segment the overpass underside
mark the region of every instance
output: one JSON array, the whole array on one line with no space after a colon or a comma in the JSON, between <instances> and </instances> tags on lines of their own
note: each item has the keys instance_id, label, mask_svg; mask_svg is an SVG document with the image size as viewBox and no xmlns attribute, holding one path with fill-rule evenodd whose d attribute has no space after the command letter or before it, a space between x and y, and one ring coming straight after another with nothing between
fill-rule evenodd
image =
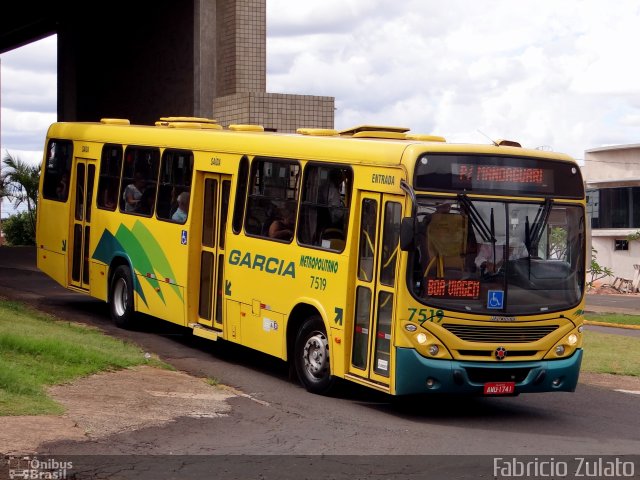
<instances>
[{"instance_id":1,"label":"overpass underside","mask_svg":"<svg viewBox=\"0 0 640 480\"><path fill-rule=\"evenodd\" d=\"M266 129L291 132L300 127L334 128L334 97L266 93L266 0L149 0L97 2L93 3L49 0L15 4L12 12L5 12L3 24L10 25L0 35L0 53L55 33L58 37L58 120L63 121L96 121L103 117L128 118L134 123L153 124L160 116L197 116L215 118L223 125L234 123L256 123L264 125Z\"/></svg>"}]
</instances>

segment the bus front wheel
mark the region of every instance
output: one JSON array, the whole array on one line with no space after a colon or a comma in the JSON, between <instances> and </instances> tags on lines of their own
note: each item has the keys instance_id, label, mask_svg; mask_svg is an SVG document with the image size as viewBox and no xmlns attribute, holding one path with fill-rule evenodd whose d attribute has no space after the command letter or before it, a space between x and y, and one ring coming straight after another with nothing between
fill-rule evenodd
<instances>
[{"instance_id":1,"label":"bus front wheel","mask_svg":"<svg viewBox=\"0 0 640 480\"><path fill-rule=\"evenodd\" d=\"M133 281L130 269L125 264L117 267L113 274L110 286L110 291L109 300L111 316L115 324L122 328L131 328L133 325L134 314L133 299Z\"/></svg>"},{"instance_id":2,"label":"bus front wheel","mask_svg":"<svg viewBox=\"0 0 640 480\"><path fill-rule=\"evenodd\" d=\"M305 321L298 332L295 343L294 356L294 361L297 374L304 387L310 392L318 394L327 394L334 385L335 380L331 373L330 368L329 345L323 322L319 316L315 315Z\"/></svg>"}]
</instances>

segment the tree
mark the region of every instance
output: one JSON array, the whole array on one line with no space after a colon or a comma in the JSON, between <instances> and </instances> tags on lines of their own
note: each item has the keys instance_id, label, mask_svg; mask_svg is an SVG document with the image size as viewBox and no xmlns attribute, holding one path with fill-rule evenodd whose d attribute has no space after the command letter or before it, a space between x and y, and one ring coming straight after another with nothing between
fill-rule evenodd
<instances>
[{"instance_id":1,"label":"tree","mask_svg":"<svg viewBox=\"0 0 640 480\"><path fill-rule=\"evenodd\" d=\"M556 259L565 259L567 248L567 231L565 227L555 226L551 227L549 239L549 257Z\"/></svg>"},{"instance_id":2,"label":"tree","mask_svg":"<svg viewBox=\"0 0 640 480\"><path fill-rule=\"evenodd\" d=\"M38 192L40 172L40 166L31 165L6 151L3 160L3 165L2 174L0 178L0 194L3 198L7 198L12 201L15 209L22 205L26 205L29 224L30 226L32 235L35 236L35 224L38 196Z\"/></svg>"}]
</instances>

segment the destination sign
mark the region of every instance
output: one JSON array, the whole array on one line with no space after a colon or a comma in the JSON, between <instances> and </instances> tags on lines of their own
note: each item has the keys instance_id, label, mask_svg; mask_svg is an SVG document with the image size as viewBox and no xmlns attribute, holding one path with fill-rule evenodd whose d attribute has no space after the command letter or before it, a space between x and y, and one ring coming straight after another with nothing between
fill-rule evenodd
<instances>
[{"instance_id":1,"label":"destination sign","mask_svg":"<svg viewBox=\"0 0 640 480\"><path fill-rule=\"evenodd\" d=\"M418 158L414 180L415 190L445 191L459 193L480 193L514 195L537 195L579 199L584 197L584 186L578 166L572 162L539 158L464 154L425 154Z\"/></svg>"},{"instance_id":2,"label":"destination sign","mask_svg":"<svg viewBox=\"0 0 640 480\"><path fill-rule=\"evenodd\" d=\"M478 299L480 292L480 281L476 280L464 280L442 279L429 279L427 282L427 295L446 298L467 298Z\"/></svg>"},{"instance_id":3,"label":"destination sign","mask_svg":"<svg viewBox=\"0 0 640 480\"><path fill-rule=\"evenodd\" d=\"M458 166L458 181L465 183L474 182L521 183L538 184L536 185L545 186L545 172L548 178L551 171L546 171L541 168L513 167L474 165L462 164Z\"/></svg>"}]
</instances>

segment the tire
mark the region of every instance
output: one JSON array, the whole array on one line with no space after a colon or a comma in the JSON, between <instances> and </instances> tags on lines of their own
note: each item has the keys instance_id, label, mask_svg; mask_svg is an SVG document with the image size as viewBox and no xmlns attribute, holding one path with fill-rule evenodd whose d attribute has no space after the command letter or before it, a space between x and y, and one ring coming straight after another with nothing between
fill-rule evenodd
<instances>
[{"instance_id":1,"label":"tire","mask_svg":"<svg viewBox=\"0 0 640 480\"><path fill-rule=\"evenodd\" d=\"M331 374L329 345L323 322L317 314L307 319L302 325L297 334L294 349L294 361L296 372L301 383L309 392L317 394L327 394L335 384L335 379Z\"/></svg>"},{"instance_id":2,"label":"tire","mask_svg":"<svg viewBox=\"0 0 640 480\"><path fill-rule=\"evenodd\" d=\"M130 329L134 326L134 315L135 315L133 303L133 281L130 269L125 265L120 265L115 270L112 277L109 290L109 301L111 317L114 322L118 327Z\"/></svg>"}]
</instances>

